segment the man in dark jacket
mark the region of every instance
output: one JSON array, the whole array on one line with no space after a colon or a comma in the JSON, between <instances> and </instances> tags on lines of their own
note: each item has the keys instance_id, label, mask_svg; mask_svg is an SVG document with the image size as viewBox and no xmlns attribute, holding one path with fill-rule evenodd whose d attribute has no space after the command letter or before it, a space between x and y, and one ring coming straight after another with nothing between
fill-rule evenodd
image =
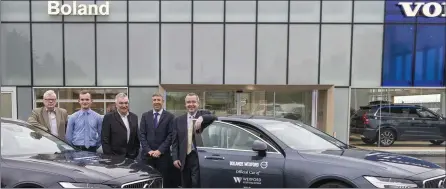
<instances>
[{"instance_id":1,"label":"man in dark jacket","mask_svg":"<svg viewBox=\"0 0 446 189\"><path fill-rule=\"evenodd\" d=\"M141 118L140 129L140 139L142 148L141 155L141 159L159 171L160 171L163 176L163 187L168 188L177 187L173 186L171 180L172 178L169 170L172 166L172 161L170 148L171 146L172 129L172 125L174 118L173 114L163 109L163 102L164 104L163 96L159 94L152 95L152 100L153 110L143 113Z\"/></svg>"},{"instance_id":2,"label":"man in dark jacket","mask_svg":"<svg viewBox=\"0 0 446 189\"><path fill-rule=\"evenodd\" d=\"M127 95L123 93L119 93L115 98L117 110L108 113L104 116L102 124L102 133L101 138L103 153L107 155L113 155L124 156L128 158L134 159L138 156L139 152L140 144L138 134L138 119L137 115L129 111L128 105L129 101Z\"/></svg>"},{"instance_id":3,"label":"man in dark jacket","mask_svg":"<svg viewBox=\"0 0 446 189\"><path fill-rule=\"evenodd\" d=\"M200 140L200 133L208 126L218 119L208 111L198 111L199 103L199 97L193 93L189 93L185 99L185 105L188 112L185 114L176 118L173 123L173 131L172 153L174 166L181 171L182 188L200 188L200 179L199 160L196 145L196 140Z\"/></svg>"}]
</instances>

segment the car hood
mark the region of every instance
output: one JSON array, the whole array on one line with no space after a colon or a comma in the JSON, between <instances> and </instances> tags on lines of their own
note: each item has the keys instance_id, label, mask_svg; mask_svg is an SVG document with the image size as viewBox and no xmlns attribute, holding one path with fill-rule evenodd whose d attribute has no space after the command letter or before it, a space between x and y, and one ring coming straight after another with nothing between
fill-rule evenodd
<instances>
[{"instance_id":1,"label":"car hood","mask_svg":"<svg viewBox=\"0 0 446 189\"><path fill-rule=\"evenodd\" d=\"M406 177L431 171L437 169L442 169L442 167L436 164L424 160L409 156L387 152L366 150L355 148L350 149L338 150L313 151L299 152L304 158L319 161L325 161L333 163L333 162L341 164L345 166L350 166L361 169L366 169L375 172L381 176L385 176L390 174L394 174ZM333 161L333 158L339 158L339 161Z\"/></svg>"},{"instance_id":2,"label":"car hood","mask_svg":"<svg viewBox=\"0 0 446 189\"><path fill-rule=\"evenodd\" d=\"M81 151L70 151L58 154L41 154L29 156L3 157L7 162L23 168L45 171L67 176L79 182L92 181L100 183L125 176L134 175L144 177L159 176L159 172L147 165L141 162L126 158L122 156L110 156L91 152Z\"/></svg>"}]
</instances>

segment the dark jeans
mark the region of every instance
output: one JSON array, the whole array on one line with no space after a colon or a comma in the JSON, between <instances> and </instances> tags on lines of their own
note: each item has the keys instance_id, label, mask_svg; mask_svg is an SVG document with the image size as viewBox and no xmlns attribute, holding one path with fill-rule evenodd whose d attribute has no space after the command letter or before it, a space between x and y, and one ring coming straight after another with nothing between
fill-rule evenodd
<instances>
[{"instance_id":1,"label":"dark jeans","mask_svg":"<svg viewBox=\"0 0 446 189\"><path fill-rule=\"evenodd\" d=\"M88 148L84 146L80 146L74 145L74 147L78 149L83 151L96 152L98 148L99 147L93 146L92 146Z\"/></svg>"}]
</instances>

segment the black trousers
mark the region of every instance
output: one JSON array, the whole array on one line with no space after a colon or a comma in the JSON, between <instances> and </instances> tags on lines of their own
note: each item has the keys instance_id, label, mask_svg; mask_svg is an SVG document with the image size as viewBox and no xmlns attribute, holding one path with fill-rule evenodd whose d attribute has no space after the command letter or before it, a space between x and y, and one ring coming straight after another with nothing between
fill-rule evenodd
<instances>
[{"instance_id":1,"label":"black trousers","mask_svg":"<svg viewBox=\"0 0 446 189\"><path fill-rule=\"evenodd\" d=\"M197 152L193 150L193 151L186 156L185 165L181 165L185 167L184 168L181 174L182 182L182 188L200 188L200 175L199 164L199 160Z\"/></svg>"},{"instance_id":2,"label":"black trousers","mask_svg":"<svg viewBox=\"0 0 446 189\"><path fill-rule=\"evenodd\" d=\"M172 159L169 152L169 154L164 154L159 157L160 158L149 157L145 157L143 158L147 158L147 163L151 166L156 169L162 174L163 178L163 187L166 188L172 188L177 187L173 185L171 181L172 178L170 173L172 164L173 164Z\"/></svg>"},{"instance_id":3,"label":"black trousers","mask_svg":"<svg viewBox=\"0 0 446 189\"><path fill-rule=\"evenodd\" d=\"M79 149L79 150L92 152L96 152L98 148L99 147L93 146L92 146L88 148L85 146L75 146L77 145L73 146Z\"/></svg>"}]
</instances>

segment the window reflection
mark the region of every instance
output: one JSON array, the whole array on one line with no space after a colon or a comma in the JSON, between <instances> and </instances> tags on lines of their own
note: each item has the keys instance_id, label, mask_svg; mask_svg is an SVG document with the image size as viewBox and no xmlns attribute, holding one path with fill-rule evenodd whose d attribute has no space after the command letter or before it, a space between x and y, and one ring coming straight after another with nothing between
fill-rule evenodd
<instances>
[{"instance_id":1,"label":"window reflection","mask_svg":"<svg viewBox=\"0 0 446 189\"><path fill-rule=\"evenodd\" d=\"M43 107L43 94L48 90L54 90L57 95L57 106L66 109L69 115L70 115L79 110L80 106L78 102L79 94L81 90L85 90L91 93L93 102L91 106L91 109L99 114L103 115L110 111L114 110L113 105L116 94L121 93L128 93L126 88L34 88L35 100L35 108Z\"/></svg>"}]
</instances>

